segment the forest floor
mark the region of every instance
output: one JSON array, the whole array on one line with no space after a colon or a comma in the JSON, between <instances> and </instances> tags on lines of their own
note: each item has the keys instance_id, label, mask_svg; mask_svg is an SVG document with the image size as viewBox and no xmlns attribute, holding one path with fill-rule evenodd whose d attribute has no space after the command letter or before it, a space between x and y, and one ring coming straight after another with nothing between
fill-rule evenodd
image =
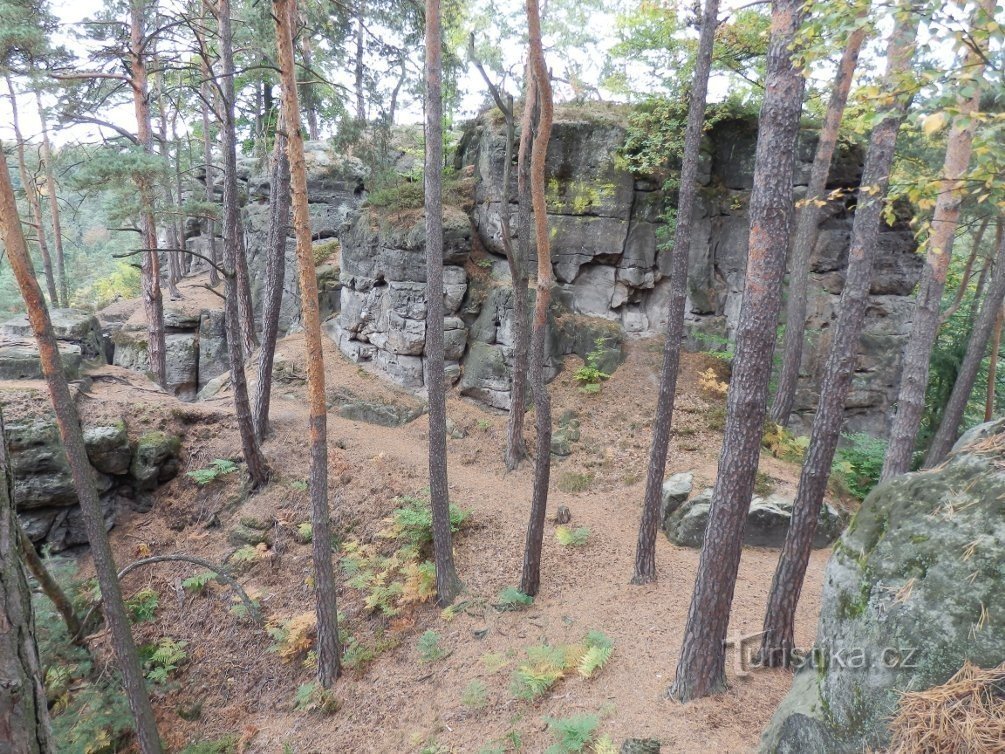
<instances>
[{"instance_id":1,"label":"forest floor","mask_svg":"<svg viewBox=\"0 0 1005 754\"><path fill-rule=\"evenodd\" d=\"M363 600L374 593L355 589L340 575L340 612L359 661L338 681L333 694L338 710L328 714L295 710L298 687L314 679L301 629L309 626L312 603L310 548L298 527L308 521L306 410L302 335L280 341L277 357L284 378L273 387L272 434L263 447L275 474L270 486L248 497L236 473L201 487L183 474L159 489L152 512L123 514L111 535L119 565L148 554L186 553L218 562L243 560L231 570L259 602L271 631L230 613L234 595L214 582L200 595L184 590L180 582L203 569L169 562L136 571L123 579L126 596L148 587L159 595L156 616L134 628L141 644L169 638L186 642L187 659L154 696L160 728L171 751L232 734L245 752L414 752L543 751L555 741L546 719L593 713L617 746L626 738L659 738L665 751L730 752L751 750L792 678L785 670L738 674L730 658L730 691L684 706L663 697L676 663L700 551L673 546L661 533L657 542L658 584L630 586L662 346L657 341L630 342L626 361L594 396L583 393L571 376L580 362L573 356L551 387L554 416L575 410L582 425L571 456L554 462L548 514L568 505L572 527L590 528L583 546L561 546L550 519L545 533L541 592L531 606L514 612L496 609L501 589L518 585L531 489L531 463L506 474L502 461L507 416L449 393L447 414L467 436L448 441L451 500L471 514L455 538L456 564L466 588L455 616L446 615L430 602L400 605L385 600L394 617L368 611ZM399 495L422 495L427 483L426 417L394 429L348 420L329 412L330 468L334 529L342 547L395 578L394 564L373 555L391 556L400 544L387 537L387 517L402 504ZM140 376L107 366L79 403L84 417L123 416L133 432L159 427L183 436L183 471L204 468L217 458L240 458L240 446L227 390L205 403L182 403L153 390ZM668 472L693 471L696 492L713 483L722 435L725 400L702 389L700 374L720 364L710 356L689 354L683 362ZM514 671L535 645L576 644L591 630L600 630L614 641L613 657L592 679L570 673L536 701L518 700L510 687ZM759 632L778 551L748 547L744 549L729 633L740 636ZM349 361L326 341L327 390L409 404L416 400ZM797 644L807 647L813 640L827 549L812 555L798 615ZM798 467L764 455L761 467L781 492L793 492ZM266 525L270 546L242 549L229 538L240 521ZM435 630L442 659L422 660L419 638ZM100 633L92 641L107 650L107 637ZM91 568L84 555L82 576Z\"/></svg>"}]
</instances>

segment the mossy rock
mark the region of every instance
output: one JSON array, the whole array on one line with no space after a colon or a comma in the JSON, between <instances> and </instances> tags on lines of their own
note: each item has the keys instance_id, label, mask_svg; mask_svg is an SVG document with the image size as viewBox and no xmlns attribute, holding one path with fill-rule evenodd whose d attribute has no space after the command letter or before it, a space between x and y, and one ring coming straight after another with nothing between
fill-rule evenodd
<instances>
[{"instance_id":1,"label":"mossy rock","mask_svg":"<svg viewBox=\"0 0 1005 754\"><path fill-rule=\"evenodd\" d=\"M136 481L137 490L148 491L155 489L159 483L168 481L179 473L177 460L181 447L181 440L176 436L159 431L152 431L144 434L139 438L129 471Z\"/></svg>"}]
</instances>

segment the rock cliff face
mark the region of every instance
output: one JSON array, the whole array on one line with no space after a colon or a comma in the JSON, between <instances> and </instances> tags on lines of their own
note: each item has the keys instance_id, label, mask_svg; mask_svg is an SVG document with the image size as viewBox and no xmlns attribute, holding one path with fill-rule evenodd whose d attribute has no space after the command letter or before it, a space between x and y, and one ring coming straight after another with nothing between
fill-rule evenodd
<instances>
[{"instance_id":1,"label":"rock cliff face","mask_svg":"<svg viewBox=\"0 0 1005 754\"><path fill-rule=\"evenodd\" d=\"M669 200L654 182L630 175L618 156L625 140L624 119L558 115L548 156L548 203L557 291L556 298L573 314L610 321L629 337L663 333L668 295L669 253L659 244L659 229ZM748 121L720 122L706 138L698 218L690 250L687 315L689 349L714 350L723 349L735 333L742 294L749 224L748 203L753 182L756 124ZM899 381L900 355L910 322L913 289L922 269L909 230L884 228L853 391L848 402L846 428L878 435L886 432L886 416ZM852 216L843 202L829 203L814 253L805 351L794 422L796 431L808 430L817 397L816 390L847 262ZM515 214L515 176L509 187L502 187L505 127L488 114L471 125L463 141L458 163L471 166L476 178L475 208L471 214L480 240L491 254L502 256L500 205L506 200ZM860 153L847 149L837 156L829 187L855 187L861 174ZM807 182L815 145L813 133L806 131L800 141L795 182L796 197ZM502 308L500 327L506 329L507 310ZM504 279L505 265L492 268Z\"/></svg>"},{"instance_id":2,"label":"rock cliff face","mask_svg":"<svg viewBox=\"0 0 1005 754\"><path fill-rule=\"evenodd\" d=\"M905 475L874 489L836 546L827 567L813 661L800 669L762 739L763 752L854 752L883 748L890 737L886 726L901 691L926 689L947 681L968 660L987 669L1005 661L1005 634L993 618L1005 613L1005 479L1005 422L999 421L966 434L945 466L933 470Z\"/></svg>"}]
</instances>

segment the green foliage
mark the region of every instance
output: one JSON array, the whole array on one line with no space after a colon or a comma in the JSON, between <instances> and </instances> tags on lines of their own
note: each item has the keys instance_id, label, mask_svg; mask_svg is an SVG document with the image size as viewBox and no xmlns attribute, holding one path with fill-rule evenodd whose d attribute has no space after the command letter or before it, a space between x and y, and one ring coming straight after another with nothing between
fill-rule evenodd
<instances>
[{"instance_id":1,"label":"green foliage","mask_svg":"<svg viewBox=\"0 0 1005 754\"><path fill-rule=\"evenodd\" d=\"M333 691L326 689L316 682L309 682L299 686L295 694L294 709L300 712L318 712L325 715L333 714L338 710L339 704Z\"/></svg>"},{"instance_id":2,"label":"green foliage","mask_svg":"<svg viewBox=\"0 0 1005 754\"><path fill-rule=\"evenodd\" d=\"M99 310L118 300L124 300L137 297L140 292L141 279L140 270L124 261L118 261L107 275L97 278L87 286L75 292L71 299L71 304L76 307Z\"/></svg>"},{"instance_id":3,"label":"green foliage","mask_svg":"<svg viewBox=\"0 0 1005 754\"><path fill-rule=\"evenodd\" d=\"M602 371L599 367L606 352L606 339L602 337L598 337L595 342L594 347L587 355L584 365L578 369L573 375L574 379L582 385L597 385L601 382L608 379L610 375Z\"/></svg>"},{"instance_id":4,"label":"green foliage","mask_svg":"<svg viewBox=\"0 0 1005 754\"><path fill-rule=\"evenodd\" d=\"M236 735L230 734L220 738L208 741L194 743L189 745L182 749L180 754L236 754L238 738Z\"/></svg>"},{"instance_id":5,"label":"green foliage","mask_svg":"<svg viewBox=\"0 0 1005 754\"><path fill-rule=\"evenodd\" d=\"M461 701L464 706L473 709L481 709L487 706L488 702L488 692L486 684L482 681L478 679L474 679L468 684L463 693Z\"/></svg>"},{"instance_id":6,"label":"green foliage","mask_svg":"<svg viewBox=\"0 0 1005 754\"><path fill-rule=\"evenodd\" d=\"M311 522L303 522L297 526L295 535L294 535L297 542L303 544L311 543L313 538L313 528Z\"/></svg>"},{"instance_id":7,"label":"green foliage","mask_svg":"<svg viewBox=\"0 0 1005 754\"><path fill-rule=\"evenodd\" d=\"M569 547L569 546L576 547L585 545L591 530L587 527L580 527L572 528L562 525L556 527L555 532L556 539L562 546Z\"/></svg>"},{"instance_id":8,"label":"green foliage","mask_svg":"<svg viewBox=\"0 0 1005 754\"><path fill-rule=\"evenodd\" d=\"M140 655L146 674L147 679L155 683L165 683L174 671L187 660L187 654L184 649L188 643L184 641L177 641L166 637L161 639L155 644L144 645L140 649Z\"/></svg>"},{"instance_id":9,"label":"green foliage","mask_svg":"<svg viewBox=\"0 0 1005 754\"><path fill-rule=\"evenodd\" d=\"M801 462L809 445L809 438L804 436L795 436L786 428L773 422L765 421L762 436L762 447L776 457L786 461Z\"/></svg>"},{"instance_id":10,"label":"green foliage","mask_svg":"<svg viewBox=\"0 0 1005 754\"><path fill-rule=\"evenodd\" d=\"M608 663L613 653L613 642L600 631L590 631L580 643L568 645L539 645L528 648L526 661L518 666L514 672L511 683L511 691L517 698L530 701L540 698L572 670L585 678L591 678Z\"/></svg>"},{"instance_id":11,"label":"green foliage","mask_svg":"<svg viewBox=\"0 0 1005 754\"><path fill-rule=\"evenodd\" d=\"M585 678L590 678L607 664L613 653L613 641L601 631L591 630L585 638L584 643L587 647L586 651L582 656L577 667L578 672Z\"/></svg>"},{"instance_id":12,"label":"green foliage","mask_svg":"<svg viewBox=\"0 0 1005 754\"><path fill-rule=\"evenodd\" d=\"M433 662L443 658L447 655L447 651L443 649L440 643L440 635L436 632L432 630L426 630L420 637L417 643L417 648L420 658L424 662Z\"/></svg>"},{"instance_id":13,"label":"green foliage","mask_svg":"<svg viewBox=\"0 0 1005 754\"><path fill-rule=\"evenodd\" d=\"M864 499L876 484L881 473L887 446L886 441L861 433L843 435L847 444L837 449L831 471L832 475L841 488L859 499Z\"/></svg>"},{"instance_id":14,"label":"green foliage","mask_svg":"<svg viewBox=\"0 0 1005 754\"><path fill-rule=\"evenodd\" d=\"M522 609L533 604L535 598L524 593L515 587L505 587L499 594L496 601L496 608L505 611L512 611Z\"/></svg>"},{"instance_id":15,"label":"green foliage","mask_svg":"<svg viewBox=\"0 0 1005 754\"><path fill-rule=\"evenodd\" d=\"M546 718L549 729L557 739L557 743L548 749L548 754L563 754L581 752L585 751L595 739L600 720L598 716L589 714L585 714L562 718Z\"/></svg>"},{"instance_id":16,"label":"green foliage","mask_svg":"<svg viewBox=\"0 0 1005 754\"><path fill-rule=\"evenodd\" d=\"M200 486L206 486L221 477L238 471L238 466L232 461L225 459L216 459L211 462L209 467L192 471L186 472L186 476L192 479Z\"/></svg>"},{"instance_id":17,"label":"green foliage","mask_svg":"<svg viewBox=\"0 0 1005 754\"><path fill-rule=\"evenodd\" d=\"M209 584L216 579L216 573L211 571L204 571L182 581L182 588L195 594L203 594Z\"/></svg>"},{"instance_id":18,"label":"green foliage","mask_svg":"<svg viewBox=\"0 0 1005 754\"><path fill-rule=\"evenodd\" d=\"M126 606L133 622L146 622L154 619L159 602L159 596L157 592L151 588L142 588L126 601Z\"/></svg>"},{"instance_id":19,"label":"green foliage","mask_svg":"<svg viewBox=\"0 0 1005 754\"><path fill-rule=\"evenodd\" d=\"M391 514L391 527L382 534L385 536L402 539L423 551L432 545L432 515L429 500L413 496L403 496L399 499L402 505ZM450 527L452 532L458 531L469 517L471 513L463 510L451 503L449 507Z\"/></svg>"},{"instance_id":20,"label":"green foliage","mask_svg":"<svg viewBox=\"0 0 1005 754\"><path fill-rule=\"evenodd\" d=\"M776 480L771 476L757 470L755 478L754 493L759 496L766 497L774 492L776 485Z\"/></svg>"}]
</instances>

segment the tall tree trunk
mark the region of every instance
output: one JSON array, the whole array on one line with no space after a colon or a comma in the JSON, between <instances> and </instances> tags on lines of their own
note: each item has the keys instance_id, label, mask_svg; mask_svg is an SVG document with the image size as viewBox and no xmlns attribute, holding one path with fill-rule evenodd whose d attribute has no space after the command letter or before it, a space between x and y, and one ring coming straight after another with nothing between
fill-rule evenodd
<instances>
[{"instance_id":1,"label":"tall tree trunk","mask_svg":"<svg viewBox=\"0 0 1005 754\"><path fill-rule=\"evenodd\" d=\"M511 281L513 300L513 362L511 375L510 411L508 419L506 446L504 458L506 468L512 472L527 455L523 426L526 413L530 340L530 318L527 263L529 258L531 224L530 172L530 152L537 118L536 95L533 79L528 65L527 74L527 96L530 106L525 106L522 117L517 169L517 239L515 247L510 236L510 177L513 144L515 137L513 103L510 97L504 175L504 193L501 199L501 210L505 206L505 218L502 229Z\"/></svg>"},{"instance_id":2,"label":"tall tree trunk","mask_svg":"<svg viewBox=\"0 0 1005 754\"><path fill-rule=\"evenodd\" d=\"M813 422L810 445L803 463L793 514L775 574L765 617L761 653L762 661L771 666L787 664L792 657L795 615L825 492L844 417L844 406L854 373L859 340L868 303L873 266L898 133L906 114L911 94L890 97L882 106L882 119L872 132L858 195L844 285L839 303L836 323L832 326L831 343L820 386L820 396ZM899 84L910 71L919 19L911 10L914 0L901 0L897 21L889 42L887 71L880 87L884 92L897 92Z\"/></svg>"},{"instance_id":3,"label":"tall tree trunk","mask_svg":"<svg viewBox=\"0 0 1005 754\"><path fill-rule=\"evenodd\" d=\"M202 112L202 156L206 172L206 202L211 205L216 204L216 193L214 188L213 163L213 140L209 115L213 99L212 84L213 69L209 59L209 48L206 44L205 34L201 31L196 31L199 47L203 52L200 59L203 81L199 86L200 95L199 100ZM206 220L204 226L209 237L209 257L212 262L209 267L209 285L214 288L219 285L220 275L216 268L217 261L216 248L216 222L212 219ZM209 0L203 0L202 5L203 23L207 29L212 15L209 8Z\"/></svg>"},{"instance_id":4,"label":"tall tree trunk","mask_svg":"<svg viewBox=\"0 0 1005 754\"><path fill-rule=\"evenodd\" d=\"M274 357L279 327L279 319L284 290L286 243L288 234L291 197L291 182L285 119L281 112L277 126L271 174L269 204L270 210L267 245L266 276L263 299L262 332L262 344L259 357L259 368L254 409L254 422L256 433L260 440L264 440L269 428L269 415Z\"/></svg>"},{"instance_id":5,"label":"tall tree trunk","mask_svg":"<svg viewBox=\"0 0 1005 754\"><path fill-rule=\"evenodd\" d=\"M157 232L154 214L154 190L149 178L143 175L136 179L140 197L142 234L146 251L143 256L142 281L142 296L147 323L148 341L148 353L150 369L159 385L166 386L166 352L162 295L160 285L160 262L158 254ZM148 88L145 47L148 41L145 36L145 19L149 9L145 0L130 0L130 82L133 93L134 110L137 123L137 138L144 152L150 156L154 155Z\"/></svg>"},{"instance_id":6,"label":"tall tree trunk","mask_svg":"<svg viewBox=\"0 0 1005 754\"><path fill-rule=\"evenodd\" d=\"M295 16L295 5L289 0L276 0L274 7L285 120L288 131L288 152L304 333L307 359L308 396L310 415L310 488L313 533L312 550L315 573L315 590L318 633L318 678L322 686L328 688L339 674L339 650L335 577L332 561L331 530L328 496L325 382L317 281L312 248L305 162L295 75L293 42L290 27Z\"/></svg>"},{"instance_id":7,"label":"tall tree trunk","mask_svg":"<svg viewBox=\"0 0 1005 754\"><path fill-rule=\"evenodd\" d=\"M239 329L245 354L250 356L258 346L255 324L256 320L251 292L250 273L247 260L246 242L239 215L236 219L237 224L236 233L237 247L235 251L235 266L238 301Z\"/></svg>"},{"instance_id":8,"label":"tall tree trunk","mask_svg":"<svg viewBox=\"0 0 1005 754\"><path fill-rule=\"evenodd\" d=\"M425 0L425 155L424 178L426 250L426 303L425 375L429 406L428 457L434 557L436 569L437 603L442 606L450 605L462 587L454 565L450 525L446 435L446 394L444 368L443 224L442 191L443 154L441 9L439 0Z\"/></svg>"},{"instance_id":9,"label":"tall tree trunk","mask_svg":"<svg viewBox=\"0 0 1005 754\"><path fill-rule=\"evenodd\" d=\"M313 53L311 39L311 35L306 28L306 19L302 16L299 25L304 32L300 40L301 54L307 80L300 88L302 93L303 106L306 116L308 131L308 136L312 141L320 139L317 107L316 86L314 80L316 76L313 69Z\"/></svg>"},{"instance_id":10,"label":"tall tree trunk","mask_svg":"<svg viewBox=\"0 0 1005 754\"><path fill-rule=\"evenodd\" d=\"M998 246L990 284L978 317L974 323L963 360L958 371L950 397L943 411L940 424L933 438L924 462L924 468L930 468L942 462L958 438L959 429L990 339L995 328L1005 295L1005 241ZM992 361L996 360L998 354L992 353ZM989 381L993 382L993 374L989 373Z\"/></svg>"},{"instance_id":11,"label":"tall tree trunk","mask_svg":"<svg viewBox=\"0 0 1005 754\"><path fill-rule=\"evenodd\" d=\"M218 0L218 16L221 57L220 93L221 97L223 169L224 277L225 301L224 320L236 415L248 472L254 489L264 486L269 479L270 471L256 436L251 412L245 370L239 307L239 286L237 270L242 245L238 217L236 135L234 119L235 92L230 0Z\"/></svg>"},{"instance_id":12,"label":"tall tree trunk","mask_svg":"<svg viewBox=\"0 0 1005 754\"><path fill-rule=\"evenodd\" d=\"M47 307L34 274L21 228L4 152L0 147L0 230L10 266L23 297L39 351L42 368L52 402L63 446L77 494L101 593L104 612L110 629L112 644L122 676L123 687L135 721L137 741L142 754L159 754L162 750L139 659L122 596L92 469L88 461L80 421L62 367L62 363ZM17 534L12 530L10 547L17 547Z\"/></svg>"},{"instance_id":13,"label":"tall tree trunk","mask_svg":"<svg viewBox=\"0 0 1005 754\"><path fill-rule=\"evenodd\" d=\"M1003 314L1005 314L1005 307L999 309L996 319L993 333L989 360L984 417L984 422L991 421L994 415L996 404L996 380L1003 321Z\"/></svg>"},{"instance_id":14,"label":"tall tree trunk","mask_svg":"<svg viewBox=\"0 0 1005 754\"><path fill-rule=\"evenodd\" d=\"M13 490L13 471L7 448L2 419L0 414L0 741L4 741L4 751L10 754L48 754L53 751L46 696L35 637L36 632L30 591L20 559L20 529L14 509Z\"/></svg>"},{"instance_id":15,"label":"tall tree trunk","mask_svg":"<svg viewBox=\"0 0 1005 754\"><path fill-rule=\"evenodd\" d=\"M676 676L669 693L683 702L725 690L724 647L746 520L758 462L785 263L791 230L794 159L804 87L802 72L795 66L790 54L804 12L802 0L775 0L772 6L771 31L751 199L749 247L733 369L727 400L728 413L713 498Z\"/></svg>"},{"instance_id":16,"label":"tall tree trunk","mask_svg":"<svg viewBox=\"0 0 1005 754\"><path fill-rule=\"evenodd\" d=\"M15 89L10 74L5 75L10 98L12 118L11 123L16 144L19 171L22 187L36 233L37 242L43 266L43 272L49 299L54 307L59 307L59 299L55 283L51 258L46 238L36 182L27 169L23 136L20 129L18 108Z\"/></svg>"},{"instance_id":17,"label":"tall tree trunk","mask_svg":"<svg viewBox=\"0 0 1005 754\"><path fill-rule=\"evenodd\" d=\"M941 184L932 218L924 269L918 291L911 333L906 346L896 413L892 424L889 443L880 479L885 480L909 471L923 412L928 379L931 353L938 331L941 299L944 289L965 187L961 179L969 166L976 123L973 114L979 110L988 38L987 26L993 15L997 0L979 0L970 22L970 31L974 47L968 46L961 71L967 72L969 97L959 96L956 105L958 111L948 137Z\"/></svg>"},{"instance_id":18,"label":"tall tree trunk","mask_svg":"<svg viewBox=\"0 0 1005 754\"><path fill-rule=\"evenodd\" d=\"M966 262L956 294L951 304L940 316L939 323L940 327L948 322L960 308L969 288L975 262L980 253L982 242L990 221L990 215L982 220L973 239L971 252Z\"/></svg>"},{"instance_id":19,"label":"tall tree trunk","mask_svg":"<svg viewBox=\"0 0 1005 754\"><path fill-rule=\"evenodd\" d=\"M715 31L718 24L718 0L706 0L702 21L689 106L681 168L677 220L673 247L671 251L670 298L667 319L667 330L657 403L653 424L653 433L632 583L644 584L656 581L655 547L661 508L662 484L666 466L684 326L685 305L687 294L687 269L697 188L697 173Z\"/></svg>"},{"instance_id":20,"label":"tall tree trunk","mask_svg":"<svg viewBox=\"0 0 1005 754\"><path fill-rule=\"evenodd\" d=\"M357 6L354 71L354 88L356 100L356 120L361 124L365 123L367 119L364 85L364 28L366 9L366 0L357 0Z\"/></svg>"},{"instance_id":21,"label":"tall tree trunk","mask_svg":"<svg viewBox=\"0 0 1005 754\"><path fill-rule=\"evenodd\" d=\"M164 166L164 180L163 191L167 211L173 215L180 211L180 195L177 205L174 198L171 179L172 165L170 150L167 135L167 116L164 100L164 88L163 73L159 73L155 78L159 121L160 153ZM167 253L168 269L168 284L169 296L173 299L181 299L177 284L181 277L180 258L178 251L182 244L182 238L177 229L176 218L173 217L167 221L167 237L169 249Z\"/></svg>"},{"instance_id":22,"label":"tall tree trunk","mask_svg":"<svg viewBox=\"0 0 1005 754\"><path fill-rule=\"evenodd\" d=\"M797 214L797 222L792 244L782 361L777 388L769 414L771 421L787 426L794 401L803 352L810 262L818 233L821 205L833 156L836 148L839 129L862 46L866 36L864 18L868 12L868 5L862 5L857 16L858 26L850 33L834 80L811 171L804 204Z\"/></svg>"},{"instance_id":23,"label":"tall tree trunk","mask_svg":"<svg viewBox=\"0 0 1005 754\"><path fill-rule=\"evenodd\" d=\"M551 406L545 377L548 322L553 277L545 189L546 158L553 122L553 94L543 48L539 1L526 0L526 11L528 24L530 73L533 79L539 116L531 150L530 182L531 198L534 217L537 264L536 296L530 358L530 377L534 395L537 442L531 510L526 539L520 591L532 597L537 594L540 584L541 554L551 466ZM524 108L535 107L529 97Z\"/></svg>"},{"instance_id":24,"label":"tall tree trunk","mask_svg":"<svg viewBox=\"0 0 1005 754\"><path fill-rule=\"evenodd\" d=\"M54 262L55 281L59 296L59 307L69 307L68 288L65 265L60 212L53 164L53 156L45 111L43 107L39 90L36 88L34 92L41 126L42 140L42 161L44 167L50 214L50 219L53 230L53 243L55 255Z\"/></svg>"}]
</instances>

